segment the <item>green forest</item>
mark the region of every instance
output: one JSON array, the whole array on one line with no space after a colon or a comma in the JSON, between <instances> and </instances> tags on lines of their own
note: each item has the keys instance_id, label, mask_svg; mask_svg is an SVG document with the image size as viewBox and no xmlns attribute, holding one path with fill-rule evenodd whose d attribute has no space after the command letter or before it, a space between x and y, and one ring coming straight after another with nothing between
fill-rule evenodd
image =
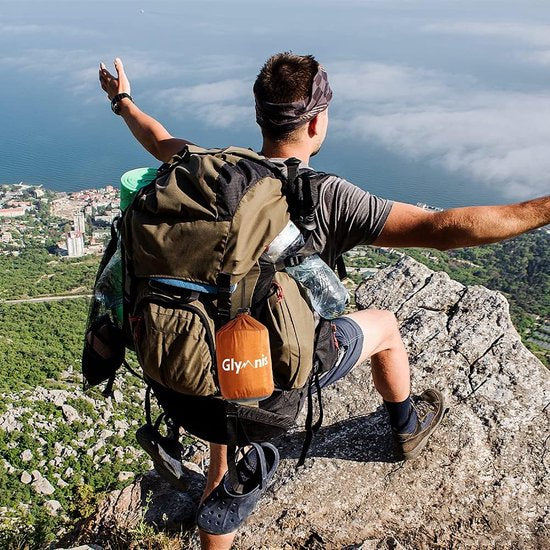
<instances>
[{"instance_id":1,"label":"green forest","mask_svg":"<svg viewBox=\"0 0 550 550\"><path fill-rule=\"evenodd\" d=\"M87 299L80 299L51 302L11 304L0 304L0 324L2 328L0 335L0 391L30 389L38 385L44 385L47 380L57 379L61 371L72 368L79 371L84 329L87 313Z\"/></svg>"},{"instance_id":2,"label":"green forest","mask_svg":"<svg viewBox=\"0 0 550 550\"><path fill-rule=\"evenodd\" d=\"M44 248L26 248L18 256L0 255L0 300L7 300L43 296L85 293L90 293L92 288L99 261L99 257L87 256L79 258L70 258L51 255Z\"/></svg>"}]
</instances>

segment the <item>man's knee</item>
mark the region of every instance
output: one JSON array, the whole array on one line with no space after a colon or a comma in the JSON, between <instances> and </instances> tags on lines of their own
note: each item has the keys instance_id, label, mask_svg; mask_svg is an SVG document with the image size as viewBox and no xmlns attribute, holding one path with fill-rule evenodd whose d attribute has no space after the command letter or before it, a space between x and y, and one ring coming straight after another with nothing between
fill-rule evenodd
<instances>
[{"instance_id":1,"label":"man's knee","mask_svg":"<svg viewBox=\"0 0 550 550\"><path fill-rule=\"evenodd\" d=\"M388 310L369 309L365 310L360 310L349 315L360 327L365 337L368 337L370 332L375 328L386 336L392 336L399 335L399 324L394 313Z\"/></svg>"},{"instance_id":2,"label":"man's knee","mask_svg":"<svg viewBox=\"0 0 550 550\"><path fill-rule=\"evenodd\" d=\"M363 356L367 357L379 352L402 345L398 322L396 317L393 312L386 310L369 309L358 311L348 315L352 319L358 324L363 334L365 344Z\"/></svg>"}]
</instances>

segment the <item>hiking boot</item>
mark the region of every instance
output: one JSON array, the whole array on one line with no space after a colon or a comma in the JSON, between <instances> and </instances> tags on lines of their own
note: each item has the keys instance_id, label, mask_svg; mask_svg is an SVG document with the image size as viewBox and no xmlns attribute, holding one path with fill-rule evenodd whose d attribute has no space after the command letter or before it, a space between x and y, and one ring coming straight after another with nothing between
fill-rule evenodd
<instances>
[{"instance_id":1,"label":"hiking boot","mask_svg":"<svg viewBox=\"0 0 550 550\"><path fill-rule=\"evenodd\" d=\"M421 452L425 446L430 436L439 424L448 409L445 405L443 394L437 390L433 389L428 389L418 396L413 396L411 400L412 404L417 414L418 419L414 431L410 433L403 433L393 432L394 437L396 452L403 460L408 460L416 458Z\"/></svg>"}]
</instances>

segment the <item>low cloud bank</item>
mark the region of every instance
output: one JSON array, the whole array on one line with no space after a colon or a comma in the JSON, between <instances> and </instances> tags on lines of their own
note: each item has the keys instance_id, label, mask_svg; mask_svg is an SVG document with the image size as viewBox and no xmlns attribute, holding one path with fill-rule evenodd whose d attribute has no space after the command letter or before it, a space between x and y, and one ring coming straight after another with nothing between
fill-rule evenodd
<instances>
[{"instance_id":1,"label":"low cloud bank","mask_svg":"<svg viewBox=\"0 0 550 550\"><path fill-rule=\"evenodd\" d=\"M523 199L549 192L548 175L550 171L550 127L547 123L550 112L550 94L544 94L483 90L471 79L403 66L374 63L365 63L351 67L347 64L337 64L330 68L336 99L333 118L335 129L345 135L364 140L375 140L389 149L412 158L427 159L453 172L466 174L485 184L496 187L511 199Z\"/></svg>"}]
</instances>

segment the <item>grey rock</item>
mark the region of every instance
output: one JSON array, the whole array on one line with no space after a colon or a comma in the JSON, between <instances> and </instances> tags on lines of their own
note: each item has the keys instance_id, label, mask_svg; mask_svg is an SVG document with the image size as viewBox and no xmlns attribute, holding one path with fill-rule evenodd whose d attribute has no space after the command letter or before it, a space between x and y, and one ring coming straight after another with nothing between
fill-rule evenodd
<instances>
[{"instance_id":1,"label":"grey rock","mask_svg":"<svg viewBox=\"0 0 550 550\"><path fill-rule=\"evenodd\" d=\"M128 471L120 471L118 475L118 481L121 482L127 481L134 478L135 476L136 475L132 472Z\"/></svg>"},{"instance_id":2,"label":"grey rock","mask_svg":"<svg viewBox=\"0 0 550 550\"><path fill-rule=\"evenodd\" d=\"M100 546L95 544L91 544L91 545L86 544L77 547L67 548L57 548L54 550L103 550L103 547Z\"/></svg>"},{"instance_id":3,"label":"grey rock","mask_svg":"<svg viewBox=\"0 0 550 550\"><path fill-rule=\"evenodd\" d=\"M56 480L56 485L61 488L64 488L68 486L69 484L60 477L57 477Z\"/></svg>"},{"instance_id":4,"label":"grey rock","mask_svg":"<svg viewBox=\"0 0 550 550\"><path fill-rule=\"evenodd\" d=\"M21 408L15 408L17 409L7 410L4 414L0 415L0 428L4 430L8 433L21 430L23 425L18 419L20 415L25 411Z\"/></svg>"},{"instance_id":5,"label":"grey rock","mask_svg":"<svg viewBox=\"0 0 550 550\"><path fill-rule=\"evenodd\" d=\"M114 423L114 427L117 431L121 431L124 430L124 431L128 430L129 425L128 424L126 421L122 420L115 420Z\"/></svg>"},{"instance_id":6,"label":"grey rock","mask_svg":"<svg viewBox=\"0 0 550 550\"><path fill-rule=\"evenodd\" d=\"M45 478L41 478L31 482L31 486L37 493L45 495L50 495L54 493L55 489L53 485Z\"/></svg>"},{"instance_id":7,"label":"grey rock","mask_svg":"<svg viewBox=\"0 0 550 550\"><path fill-rule=\"evenodd\" d=\"M301 428L275 442L283 458L272 486L235 539L234 549L390 549L468 548L533 549L550 548L547 508L549 490L550 440L548 429L550 417L550 373L523 345L510 320L505 297L482 287L465 287L442 273L436 273L404 256L396 266L381 270L357 289L356 301L360 308L388 309L396 314L410 358L414 393L433 386L445 392L451 410L420 456L411 462L398 462L392 450L390 431L381 401L372 384L368 362L355 369L347 377L323 392L325 419L303 468L295 469L304 434ZM146 512L146 520L166 526L190 525L201 485L195 487L195 497L176 492L153 474L137 480L121 492L112 493L94 521L97 536L110 525L132 525L143 512L144 495L151 489L154 503Z\"/></svg>"},{"instance_id":8,"label":"grey rock","mask_svg":"<svg viewBox=\"0 0 550 550\"><path fill-rule=\"evenodd\" d=\"M63 404L61 408L63 416L68 423L70 424L80 419L80 417L76 409L70 405L66 404Z\"/></svg>"},{"instance_id":9,"label":"grey rock","mask_svg":"<svg viewBox=\"0 0 550 550\"><path fill-rule=\"evenodd\" d=\"M31 450L29 449L27 449L21 453L20 457L23 462L28 462L32 460L33 455Z\"/></svg>"},{"instance_id":10,"label":"grey rock","mask_svg":"<svg viewBox=\"0 0 550 550\"><path fill-rule=\"evenodd\" d=\"M118 446L113 449L112 453L116 459L123 459L125 452L124 448L119 446Z\"/></svg>"},{"instance_id":11,"label":"grey rock","mask_svg":"<svg viewBox=\"0 0 550 550\"><path fill-rule=\"evenodd\" d=\"M61 510L62 506L60 502L56 500L49 500L45 502L44 502L43 506L46 511L51 515L53 516L57 516L59 511Z\"/></svg>"},{"instance_id":12,"label":"grey rock","mask_svg":"<svg viewBox=\"0 0 550 550\"><path fill-rule=\"evenodd\" d=\"M15 473L16 469L10 462L4 459L2 459L4 467L6 471L6 473L11 475L11 474Z\"/></svg>"},{"instance_id":13,"label":"grey rock","mask_svg":"<svg viewBox=\"0 0 550 550\"><path fill-rule=\"evenodd\" d=\"M118 404L123 402L124 397L122 392L119 390L114 390L113 394L113 398L114 402Z\"/></svg>"},{"instance_id":14,"label":"grey rock","mask_svg":"<svg viewBox=\"0 0 550 550\"><path fill-rule=\"evenodd\" d=\"M60 443L56 441L54 444L54 452L56 456L66 456L66 448Z\"/></svg>"},{"instance_id":15,"label":"grey rock","mask_svg":"<svg viewBox=\"0 0 550 550\"><path fill-rule=\"evenodd\" d=\"M467 287L406 257L395 266L381 271L358 288L355 299L360 308L388 309L396 314L410 358L414 392L433 386L444 390L452 409L418 460L397 463L392 451L389 429L381 402L372 385L368 364L356 368L349 376L324 392L325 421L303 469L295 470L302 434L286 436L278 445L284 458L272 489L236 538L235 548L259 547L267 539L273 547L304 545L314 535L324 542L318 548L417 548L484 547L535 549L549 546L545 509L549 485L548 469L549 372L523 345L511 322L505 297L482 287Z\"/></svg>"},{"instance_id":16,"label":"grey rock","mask_svg":"<svg viewBox=\"0 0 550 550\"><path fill-rule=\"evenodd\" d=\"M99 439L104 440L105 440L113 436L114 434L115 433L111 430L107 429L103 429L98 436Z\"/></svg>"},{"instance_id":17,"label":"grey rock","mask_svg":"<svg viewBox=\"0 0 550 550\"><path fill-rule=\"evenodd\" d=\"M21 475L20 480L23 484L28 484L32 482L33 481L33 477L26 471L23 471Z\"/></svg>"},{"instance_id":18,"label":"grey rock","mask_svg":"<svg viewBox=\"0 0 550 550\"><path fill-rule=\"evenodd\" d=\"M95 542L102 543L101 535L113 529L126 530L133 530L142 520L161 529L172 530L178 530L192 527L195 518L197 506L206 480L203 475L195 471L191 473L191 484L187 492L181 492L175 489L160 477L154 470L140 477L133 483L122 490L110 492L102 502L98 510L87 527L87 532L96 534Z\"/></svg>"}]
</instances>

